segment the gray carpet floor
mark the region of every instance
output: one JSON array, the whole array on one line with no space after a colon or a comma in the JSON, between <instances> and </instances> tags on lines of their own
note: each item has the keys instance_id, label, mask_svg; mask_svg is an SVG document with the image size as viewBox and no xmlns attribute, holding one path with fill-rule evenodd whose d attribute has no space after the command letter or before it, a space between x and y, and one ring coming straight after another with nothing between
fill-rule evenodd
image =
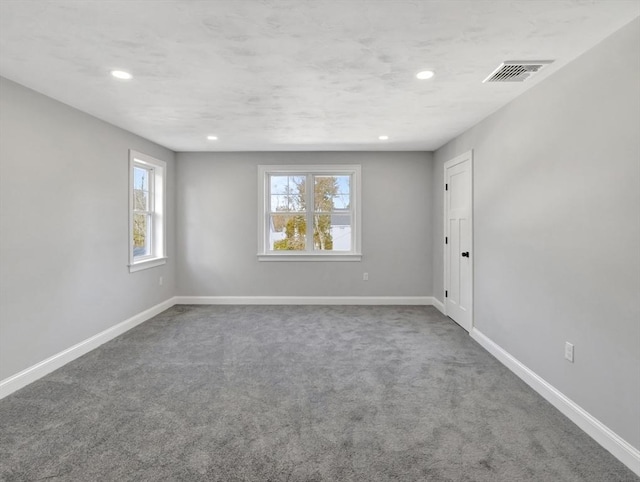
<instances>
[{"instance_id":1,"label":"gray carpet floor","mask_svg":"<svg viewBox=\"0 0 640 482\"><path fill-rule=\"evenodd\" d=\"M158 480L267 481L639 481L635 475L481 348L459 327L430 307L334 306L176 306L1 401L0 479L6 481L154 481Z\"/></svg>"}]
</instances>

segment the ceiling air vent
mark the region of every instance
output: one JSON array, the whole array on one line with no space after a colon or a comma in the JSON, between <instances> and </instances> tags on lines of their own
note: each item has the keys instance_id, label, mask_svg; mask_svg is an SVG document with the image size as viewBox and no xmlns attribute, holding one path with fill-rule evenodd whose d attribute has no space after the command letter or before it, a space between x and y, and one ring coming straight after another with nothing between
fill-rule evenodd
<instances>
[{"instance_id":1,"label":"ceiling air vent","mask_svg":"<svg viewBox=\"0 0 640 482\"><path fill-rule=\"evenodd\" d=\"M544 66L553 62L553 60L544 60L542 61L505 61L483 81L483 83L492 82L523 82L532 75L540 71Z\"/></svg>"}]
</instances>

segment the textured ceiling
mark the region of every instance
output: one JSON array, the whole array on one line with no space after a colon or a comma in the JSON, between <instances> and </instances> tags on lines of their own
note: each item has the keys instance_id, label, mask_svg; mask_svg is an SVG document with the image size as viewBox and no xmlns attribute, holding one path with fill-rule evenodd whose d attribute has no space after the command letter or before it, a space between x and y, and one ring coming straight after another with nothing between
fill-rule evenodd
<instances>
[{"instance_id":1,"label":"textured ceiling","mask_svg":"<svg viewBox=\"0 0 640 482\"><path fill-rule=\"evenodd\" d=\"M0 75L24 85L176 151L222 150L433 150L533 86L640 14L638 0L565 1L295 0L125 0L0 0ZM525 83L481 83L503 60L534 60L555 59L553 64ZM129 70L135 77L129 82L115 80L108 75L111 69ZM434 79L418 81L414 74L426 68L436 71ZM219 141L206 141L207 134L217 134ZM390 136L388 141L377 140L382 134Z\"/></svg>"}]
</instances>

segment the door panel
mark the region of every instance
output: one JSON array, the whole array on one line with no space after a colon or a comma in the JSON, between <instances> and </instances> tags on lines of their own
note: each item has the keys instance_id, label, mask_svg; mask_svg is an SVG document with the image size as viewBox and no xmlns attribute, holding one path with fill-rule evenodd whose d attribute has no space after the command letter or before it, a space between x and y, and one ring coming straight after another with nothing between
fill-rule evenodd
<instances>
[{"instance_id":1,"label":"door panel","mask_svg":"<svg viewBox=\"0 0 640 482\"><path fill-rule=\"evenodd\" d=\"M466 257L460 256L459 259L459 303L460 309L466 311L469 309L471 289L470 262L471 264L470 257ZM470 244L469 240L470 228L468 219L462 218L459 221L460 242L459 253L470 252Z\"/></svg>"},{"instance_id":2,"label":"door panel","mask_svg":"<svg viewBox=\"0 0 640 482\"><path fill-rule=\"evenodd\" d=\"M450 279L448 293L448 300L449 302L457 305L459 300L460 272L460 261L459 257L451 256L449 258L449 267ZM457 252L459 249L459 242L460 238L459 233L459 224L457 219L451 219L449 223L450 227L449 238L451 252Z\"/></svg>"},{"instance_id":3,"label":"door panel","mask_svg":"<svg viewBox=\"0 0 640 482\"><path fill-rule=\"evenodd\" d=\"M469 172L465 170L460 171L461 166L457 166L455 169L451 169L451 175L449 180L450 198L450 209L455 210L467 210L469 203L467 188Z\"/></svg>"}]
</instances>

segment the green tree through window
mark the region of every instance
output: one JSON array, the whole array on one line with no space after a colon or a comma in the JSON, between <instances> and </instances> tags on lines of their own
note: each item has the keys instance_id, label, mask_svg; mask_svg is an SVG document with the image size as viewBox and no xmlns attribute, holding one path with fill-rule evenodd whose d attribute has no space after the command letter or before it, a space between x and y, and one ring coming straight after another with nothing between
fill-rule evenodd
<instances>
[{"instance_id":1,"label":"green tree through window","mask_svg":"<svg viewBox=\"0 0 640 482\"><path fill-rule=\"evenodd\" d=\"M310 260L309 256L313 256L315 261L321 259L359 260L360 254L359 204L360 199L358 190L360 174L360 165L272 166L259 166L261 223L259 256L265 256L259 260Z\"/></svg>"},{"instance_id":2,"label":"green tree through window","mask_svg":"<svg viewBox=\"0 0 640 482\"><path fill-rule=\"evenodd\" d=\"M336 210L335 201L339 193L338 179L343 178L348 179L348 176L313 176L314 192L313 235L314 250L333 250L332 223L332 212ZM306 245L307 225L306 215L275 214L272 219L274 232L284 232L284 238L273 242L273 250L305 250ZM276 199L281 202L275 206L275 210L286 212L307 210L306 196L307 176L287 176L286 187L280 190L276 187L274 191L285 193L274 196L285 196L285 199ZM348 208L348 203L342 209ZM276 181L275 186L279 185Z\"/></svg>"},{"instance_id":3,"label":"green tree through window","mask_svg":"<svg viewBox=\"0 0 640 482\"><path fill-rule=\"evenodd\" d=\"M134 169L134 188L133 192L134 200L133 229L133 242L134 256L144 256L150 254L150 237L149 232L150 224L149 219L151 215L150 183L151 169L135 166Z\"/></svg>"}]
</instances>

